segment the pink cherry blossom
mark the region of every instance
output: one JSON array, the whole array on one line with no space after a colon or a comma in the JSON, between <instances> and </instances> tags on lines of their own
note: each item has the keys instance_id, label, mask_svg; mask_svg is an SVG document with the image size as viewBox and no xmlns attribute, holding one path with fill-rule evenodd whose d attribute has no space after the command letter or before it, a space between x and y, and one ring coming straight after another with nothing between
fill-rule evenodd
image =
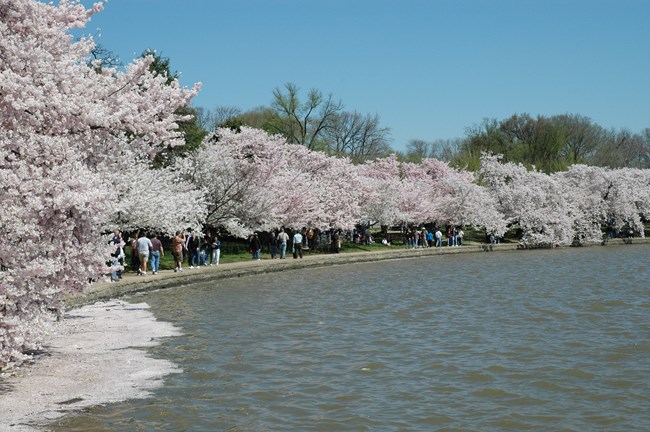
<instances>
[{"instance_id":1,"label":"pink cherry blossom","mask_svg":"<svg viewBox=\"0 0 650 432\"><path fill-rule=\"evenodd\" d=\"M147 69L153 58L138 59L121 71L107 69L99 71L86 63L95 44L90 36L73 42L69 29L84 27L91 16L103 8L100 2L88 10L77 2L63 0L56 5L32 0L0 0L0 179L0 224L5 240L0 260L0 367L23 358L22 351L39 347L46 331L44 312L60 306L61 293L82 290L105 271L110 249L101 234L112 229L117 222L131 227L140 224L169 231L173 225L197 224L203 217L199 195L169 183L165 172L150 172L146 159L160 148L182 142L176 122L182 119L174 113L176 108L187 105L200 86L189 89L181 88L176 81L167 86L165 77L155 76ZM190 211L170 213L171 205L161 206L189 196L194 203ZM144 206L152 206L147 214L137 213ZM149 190L155 183L161 187Z\"/></svg>"}]
</instances>

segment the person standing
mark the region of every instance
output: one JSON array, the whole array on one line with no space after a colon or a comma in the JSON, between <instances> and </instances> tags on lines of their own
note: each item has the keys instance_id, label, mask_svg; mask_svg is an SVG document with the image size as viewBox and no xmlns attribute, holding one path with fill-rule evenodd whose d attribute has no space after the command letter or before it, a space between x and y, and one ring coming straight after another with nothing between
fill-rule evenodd
<instances>
[{"instance_id":1,"label":"person standing","mask_svg":"<svg viewBox=\"0 0 650 432\"><path fill-rule=\"evenodd\" d=\"M314 238L315 234L313 229L310 226L306 232L305 237L306 235L307 246L308 250L314 250Z\"/></svg>"},{"instance_id":2,"label":"person standing","mask_svg":"<svg viewBox=\"0 0 650 432\"><path fill-rule=\"evenodd\" d=\"M164 251L162 243L157 237L158 236L154 233L151 237L152 250L150 256L150 266L153 274L156 275L159 269L160 259L161 256L164 256Z\"/></svg>"},{"instance_id":3,"label":"person standing","mask_svg":"<svg viewBox=\"0 0 650 432\"><path fill-rule=\"evenodd\" d=\"M136 244L140 263L139 274L144 276L146 274L148 258L153 246L151 240L146 236L146 232L143 231L141 236L137 240Z\"/></svg>"},{"instance_id":4,"label":"person standing","mask_svg":"<svg viewBox=\"0 0 650 432\"><path fill-rule=\"evenodd\" d=\"M257 232L254 232L250 239L250 248L252 255L252 259L255 260L260 260L261 247L261 243L258 236Z\"/></svg>"},{"instance_id":5,"label":"person standing","mask_svg":"<svg viewBox=\"0 0 650 432\"><path fill-rule=\"evenodd\" d=\"M218 237L219 236L215 234L213 238L212 239L212 245L211 266L214 265L218 266L219 265L220 257L220 250L221 242Z\"/></svg>"},{"instance_id":6,"label":"person standing","mask_svg":"<svg viewBox=\"0 0 650 432\"><path fill-rule=\"evenodd\" d=\"M191 244L193 240L193 234L191 230L189 230L185 236L185 241L183 245L184 257L186 256L188 260L187 267L191 267Z\"/></svg>"},{"instance_id":7,"label":"person standing","mask_svg":"<svg viewBox=\"0 0 650 432\"><path fill-rule=\"evenodd\" d=\"M281 228L280 232L277 237L277 240L280 246L280 259L285 259L286 255L287 244L289 240L289 235L285 232L284 228Z\"/></svg>"},{"instance_id":8,"label":"person standing","mask_svg":"<svg viewBox=\"0 0 650 432\"><path fill-rule=\"evenodd\" d=\"M336 253L340 253L341 242L340 239L340 230L336 229L338 230L335 230L333 235L332 238L333 252Z\"/></svg>"},{"instance_id":9,"label":"person standing","mask_svg":"<svg viewBox=\"0 0 650 432\"><path fill-rule=\"evenodd\" d=\"M205 236L205 265L212 265L213 261L212 257L213 255L213 248L214 238L212 234L211 230L207 230Z\"/></svg>"},{"instance_id":10,"label":"person standing","mask_svg":"<svg viewBox=\"0 0 650 432\"><path fill-rule=\"evenodd\" d=\"M197 264L197 268L200 268L200 260L199 256L200 244L200 240L197 234L191 232L187 240L188 260L189 268L193 270L195 262Z\"/></svg>"},{"instance_id":11,"label":"person standing","mask_svg":"<svg viewBox=\"0 0 650 432\"><path fill-rule=\"evenodd\" d=\"M302 247L303 238L302 234L298 231L294 234L293 239L293 258L295 259L299 257L300 257L301 260L303 258L303 254Z\"/></svg>"},{"instance_id":12,"label":"person standing","mask_svg":"<svg viewBox=\"0 0 650 432\"><path fill-rule=\"evenodd\" d=\"M140 230L132 233L128 240L128 244L130 245L131 249L131 268L139 274L140 268L140 263L138 255L137 243L137 239L141 237Z\"/></svg>"},{"instance_id":13,"label":"person standing","mask_svg":"<svg viewBox=\"0 0 650 432\"><path fill-rule=\"evenodd\" d=\"M183 256L183 247L185 243L186 239L184 235L185 234L178 230L172 240L172 253L175 263L175 267L174 272L183 272L182 266Z\"/></svg>"},{"instance_id":14,"label":"person standing","mask_svg":"<svg viewBox=\"0 0 650 432\"><path fill-rule=\"evenodd\" d=\"M436 240L435 246L437 247L441 247L442 241L442 234L440 230L441 229L437 229L435 235L435 242Z\"/></svg>"},{"instance_id":15,"label":"person standing","mask_svg":"<svg viewBox=\"0 0 650 432\"><path fill-rule=\"evenodd\" d=\"M271 259L275 259L277 254L277 239L276 234L274 229L270 233L269 247L271 256Z\"/></svg>"}]
</instances>

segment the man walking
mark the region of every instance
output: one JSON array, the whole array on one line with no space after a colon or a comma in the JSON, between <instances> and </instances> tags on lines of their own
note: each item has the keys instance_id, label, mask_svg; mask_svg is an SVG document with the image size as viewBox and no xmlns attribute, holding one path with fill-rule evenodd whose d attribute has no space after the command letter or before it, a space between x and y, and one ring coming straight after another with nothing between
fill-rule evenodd
<instances>
[{"instance_id":1,"label":"man walking","mask_svg":"<svg viewBox=\"0 0 650 432\"><path fill-rule=\"evenodd\" d=\"M152 242L146 235L146 231L143 231L140 238L138 238L136 242L139 259L140 263L139 274L142 275L146 275L147 263L149 256L150 252L153 248Z\"/></svg>"},{"instance_id":2,"label":"man walking","mask_svg":"<svg viewBox=\"0 0 650 432\"><path fill-rule=\"evenodd\" d=\"M152 236L151 241L152 247L150 255L150 266L153 274L156 275L159 269L160 259L161 256L164 256L164 251L162 243L157 237L155 233Z\"/></svg>"},{"instance_id":3,"label":"man walking","mask_svg":"<svg viewBox=\"0 0 650 432\"><path fill-rule=\"evenodd\" d=\"M285 231L283 227L277 237L277 240L280 245L280 259L285 259L286 254L287 244L289 240L289 236L288 235Z\"/></svg>"},{"instance_id":4,"label":"man walking","mask_svg":"<svg viewBox=\"0 0 650 432\"><path fill-rule=\"evenodd\" d=\"M293 257L295 260L298 256L302 259L303 258L302 245L303 238L302 234L298 231L294 234L293 239Z\"/></svg>"}]
</instances>

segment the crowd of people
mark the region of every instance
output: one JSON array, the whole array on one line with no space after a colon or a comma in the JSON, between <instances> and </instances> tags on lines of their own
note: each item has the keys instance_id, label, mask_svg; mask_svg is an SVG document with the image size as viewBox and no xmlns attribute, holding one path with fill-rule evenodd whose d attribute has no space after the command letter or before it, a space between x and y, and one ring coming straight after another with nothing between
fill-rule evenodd
<instances>
[{"instance_id":1,"label":"crowd of people","mask_svg":"<svg viewBox=\"0 0 650 432\"><path fill-rule=\"evenodd\" d=\"M218 266L220 261L221 251L221 242L218 232L207 230L205 234L191 232L177 231L171 241L172 245L172 255L174 259L174 272L184 272L182 265L186 255L187 259L187 264L190 269L199 268L202 266Z\"/></svg>"},{"instance_id":2,"label":"crowd of people","mask_svg":"<svg viewBox=\"0 0 650 432\"><path fill-rule=\"evenodd\" d=\"M326 244L331 252L339 254L344 236L340 229L321 230L307 227L291 232L283 227L278 230L262 233L254 232L247 240L248 250L253 260L260 261L263 246L267 247L272 259L286 259L288 251L294 259L302 259L305 251L314 251ZM116 229L109 243L115 248L111 255L111 280L116 281L122 278L122 270L126 264L125 246L129 244L131 252L129 263L134 273L145 276L149 270L154 276L160 271L160 259L165 256L165 247L156 233L139 230L133 233L125 240L121 232ZM184 267L190 269L219 265L222 245L219 231L209 229L204 232L178 231L169 239L174 265L174 272L184 272ZM403 232L403 243L405 248L418 248L441 247L446 242L446 246L462 246L464 233L461 227L448 227L445 234L438 228L433 232L424 227L414 227ZM370 228L348 231L345 237L357 245L369 245L375 243ZM384 237L380 242L387 247L392 245L390 239Z\"/></svg>"},{"instance_id":3,"label":"crowd of people","mask_svg":"<svg viewBox=\"0 0 650 432\"><path fill-rule=\"evenodd\" d=\"M142 276L147 275L148 265L152 274L156 275L160 269L160 259L165 256L165 250L163 244L156 233L149 233L143 229L135 232L125 241L121 231L116 230L109 243L115 248L111 254L111 281L115 282L122 279L122 270L126 263L125 245L129 245L131 250L130 265L133 271ZM203 234L181 231L177 231L170 240L174 265L174 272L183 272L183 261L187 259L187 266L191 269L203 266L219 266L221 251L221 242L218 234L213 234L210 229Z\"/></svg>"},{"instance_id":4,"label":"crowd of people","mask_svg":"<svg viewBox=\"0 0 650 432\"><path fill-rule=\"evenodd\" d=\"M341 230L335 229L324 231L314 228L309 228L305 227L290 233L283 227L277 231L273 230L268 233L264 233L264 238L260 239L260 233L254 233L248 238L249 250L253 260L260 260L261 248L263 244L267 246L272 259L285 259L290 245L291 249L290 252L294 259L298 259L303 258L303 251L315 251L319 249L324 245L328 246L330 251L334 253L339 253L341 248Z\"/></svg>"},{"instance_id":5,"label":"crowd of people","mask_svg":"<svg viewBox=\"0 0 650 432\"><path fill-rule=\"evenodd\" d=\"M283 227L262 235L256 232L247 239L248 250L253 260L261 260L262 245L267 247L272 259L286 259L288 251L296 259L303 259L305 250L313 251L325 242L330 245L331 251L335 253L340 252L342 239L340 230L321 231L313 228L304 228L291 233ZM157 234L141 230L136 231L125 237L120 230L116 230L109 243L115 248L111 254L111 259L108 263L111 269L111 281L121 280L123 269L127 266L138 275L146 276L148 272L155 275L160 271L160 259L165 256L165 249ZM183 272L187 268L192 269L204 266L219 266L222 245L219 232L210 230L200 233L189 231L178 231L169 239L174 265L174 272ZM128 261L125 251L127 244L130 248L130 255Z\"/></svg>"}]
</instances>

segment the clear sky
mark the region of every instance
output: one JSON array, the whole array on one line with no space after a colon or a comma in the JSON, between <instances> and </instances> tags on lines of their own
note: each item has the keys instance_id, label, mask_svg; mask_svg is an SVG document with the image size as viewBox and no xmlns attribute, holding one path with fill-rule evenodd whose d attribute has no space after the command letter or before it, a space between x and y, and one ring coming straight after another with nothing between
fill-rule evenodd
<instances>
[{"instance_id":1,"label":"clear sky","mask_svg":"<svg viewBox=\"0 0 650 432\"><path fill-rule=\"evenodd\" d=\"M185 87L201 81L203 86L193 105L209 108L228 104L246 110L271 103L273 89L293 81L301 90L301 96L314 87L344 103L346 110L380 115L382 126L391 128L394 148L402 151L409 139L445 139L465 136L465 128L482 122L484 118L504 119L515 113L528 113L534 116L570 113L585 115L601 126L638 132L650 125L650 0L109 0L103 12L94 16L87 29L103 45L127 63L150 47L171 60L172 70L182 73L181 82Z\"/></svg>"}]
</instances>

